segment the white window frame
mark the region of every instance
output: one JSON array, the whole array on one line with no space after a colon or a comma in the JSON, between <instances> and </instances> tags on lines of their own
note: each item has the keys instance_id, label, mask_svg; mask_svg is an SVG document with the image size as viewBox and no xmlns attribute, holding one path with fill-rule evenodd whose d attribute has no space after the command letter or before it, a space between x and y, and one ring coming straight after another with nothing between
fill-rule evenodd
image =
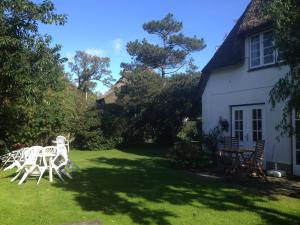
<instances>
[{"instance_id":1,"label":"white window frame","mask_svg":"<svg viewBox=\"0 0 300 225\"><path fill-rule=\"evenodd\" d=\"M249 36L249 55L249 67L250 69L257 68L261 67L275 64L275 63L277 59L277 51L275 50L273 50L273 61L269 63L264 63L264 52L263 39L264 33L267 33L273 30L267 30L262 32L253 34L254 35ZM251 53L251 39L256 36L259 36L259 41L260 47L259 52L260 50L260 64L255 66L251 66L251 60L252 62ZM274 44L273 42L273 46L274 48Z\"/></svg>"}]
</instances>

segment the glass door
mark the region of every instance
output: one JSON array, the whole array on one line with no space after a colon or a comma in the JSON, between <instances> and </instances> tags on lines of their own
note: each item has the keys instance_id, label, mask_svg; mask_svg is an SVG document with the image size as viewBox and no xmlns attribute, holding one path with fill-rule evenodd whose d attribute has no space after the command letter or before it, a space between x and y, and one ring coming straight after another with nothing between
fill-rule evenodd
<instances>
[{"instance_id":1,"label":"glass door","mask_svg":"<svg viewBox=\"0 0 300 225\"><path fill-rule=\"evenodd\" d=\"M255 146L256 142L264 139L264 134L263 119L263 107L261 106L249 106L250 127L249 134L249 145L251 146Z\"/></svg>"},{"instance_id":2,"label":"glass door","mask_svg":"<svg viewBox=\"0 0 300 225\"><path fill-rule=\"evenodd\" d=\"M241 146L244 146L246 141L246 139L245 141L247 129L246 131L246 126L245 126L247 122L246 115L246 108L244 107L233 107L232 110L232 132L232 137L234 137L238 139Z\"/></svg>"},{"instance_id":3,"label":"glass door","mask_svg":"<svg viewBox=\"0 0 300 225\"><path fill-rule=\"evenodd\" d=\"M248 106L242 106L232 107L232 125L231 123L232 131L232 136L237 138L239 141L241 146L248 147L253 147L258 140L264 140L264 126L263 105L250 105Z\"/></svg>"}]
</instances>

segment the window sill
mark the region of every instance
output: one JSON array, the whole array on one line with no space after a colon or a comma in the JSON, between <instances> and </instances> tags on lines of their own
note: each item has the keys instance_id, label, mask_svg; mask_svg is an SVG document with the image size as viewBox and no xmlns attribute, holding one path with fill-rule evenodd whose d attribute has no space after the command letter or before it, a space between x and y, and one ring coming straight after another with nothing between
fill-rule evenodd
<instances>
[{"instance_id":1,"label":"window sill","mask_svg":"<svg viewBox=\"0 0 300 225\"><path fill-rule=\"evenodd\" d=\"M269 68L278 66L282 65L286 64L285 63L281 61L281 62L274 63L266 65L264 65L257 67L253 68L249 68L248 71L249 72L260 70Z\"/></svg>"}]
</instances>

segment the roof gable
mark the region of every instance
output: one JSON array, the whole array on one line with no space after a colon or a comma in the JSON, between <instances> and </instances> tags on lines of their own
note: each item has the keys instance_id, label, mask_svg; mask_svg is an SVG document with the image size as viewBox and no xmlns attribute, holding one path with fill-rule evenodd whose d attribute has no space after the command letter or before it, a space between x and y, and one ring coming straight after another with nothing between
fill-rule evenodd
<instances>
[{"instance_id":1,"label":"roof gable","mask_svg":"<svg viewBox=\"0 0 300 225\"><path fill-rule=\"evenodd\" d=\"M244 59L245 50L244 43L246 35L253 32L270 27L270 24L267 17L264 16L262 11L264 3L269 0L252 0L247 7L222 44L211 59L202 70L202 75L200 79L199 86L199 96L201 97L203 93L209 78L209 75L213 70L242 63Z\"/></svg>"},{"instance_id":2,"label":"roof gable","mask_svg":"<svg viewBox=\"0 0 300 225\"><path fill-rule=\"evenodd\" d=\"M269 26L267 18L263 15L262 11L263 5L267 0L252 0L249 4L246 9L233 28L223 43L216 52L212 58L208 63L202 70L203 73L208 73L215 69L221 68L222 67L234 65L240 63L244 60L244 38L247 33L252 32L257 29L265 26Z\"/></svg>"}]
</instances>

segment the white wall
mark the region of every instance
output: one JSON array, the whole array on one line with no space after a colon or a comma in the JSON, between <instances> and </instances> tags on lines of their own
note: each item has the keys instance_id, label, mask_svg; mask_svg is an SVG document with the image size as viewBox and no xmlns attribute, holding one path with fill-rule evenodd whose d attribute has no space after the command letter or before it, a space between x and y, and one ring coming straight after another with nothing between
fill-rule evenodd
<instances>
[{"instance_id":1,"label":"white wall","mask_svg":"<svg viewBox=\"0 0 300 225\"><path fill-rule=\"evenodd\" d=\"M277 161L286 164L291 164L291 139L287 137L281 137L279 143L276 139L278 133L275 129L275 127L279 122L281 120L283 105L278 105L274 110L268 102L269 96L269 92L278 79L285 74L289 69L285 66L278 67L276 66L249 72L248 69L248 57L246 57L243 64L224 68L214 71L211 73L202 97L202 108L203 128L204 132L208 132L218 124L219 118L221 116L230 122L230 106L237 105L260 103L264 103L265 119L264 123L265 127L265 139L266 143L265 150L265 160L272 161L272 153L275 149ZM245 49L246 56L248 55L247 42L246 40Z\"/></svg>"}]
</instances>

